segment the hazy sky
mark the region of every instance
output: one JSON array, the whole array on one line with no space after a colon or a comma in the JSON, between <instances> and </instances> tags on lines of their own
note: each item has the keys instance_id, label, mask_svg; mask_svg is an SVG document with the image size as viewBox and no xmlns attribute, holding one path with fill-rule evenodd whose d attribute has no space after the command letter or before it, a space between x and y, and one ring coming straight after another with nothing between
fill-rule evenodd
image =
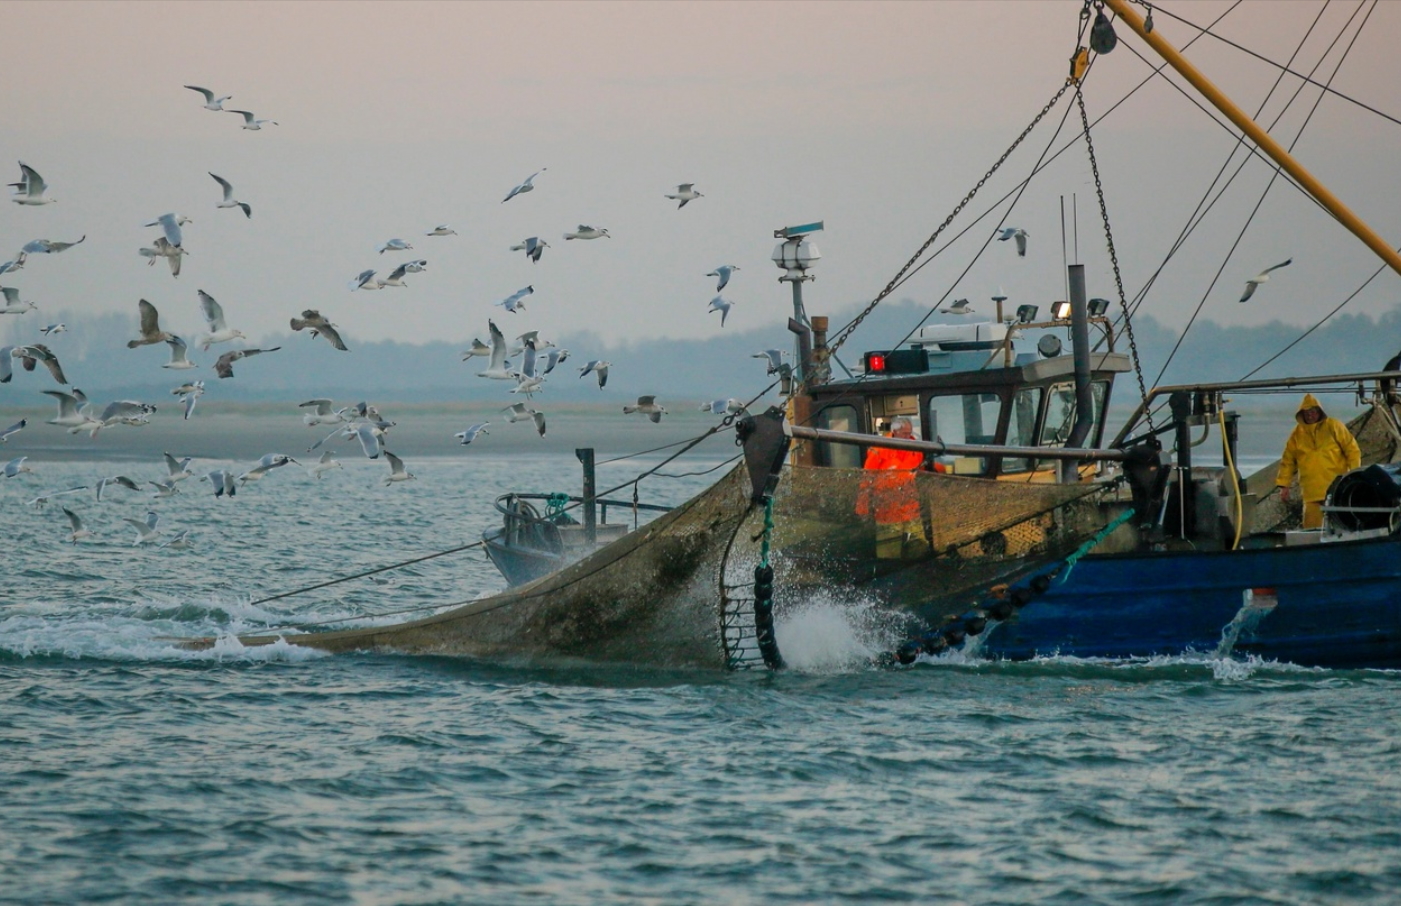
<instances>
[{"instance_id":1,"label":"hazy sky","mask_svg":"<svg viewBox=\"0 0 1401 906\"><path fill-rule=\"evenodd\" d=\"M741 265L729 289L731 328L781 321L791 303L770 260L774 228L823 218L817 281L806 289L812 314L871 299L1059 87L1076 40L1080 3L639 3L6 3L6 42L0 165L14 179L20 158L44 174L57 205L0 208L0 260L34 237L88 242L2 279L42 308L23 317L35 328L63 313L131 311L134 334L137 298L151 299L173 331L197 332L196 288L220 299L232 324L257 338L308 306L322 310L352 339L453 340L484 336L488 317L517 330L594 330L608 340L709 335L722 329L707 307L716 287L704 274L723 262ZM1133 293L1152 271L1230 148L1231 138L1159 79L1098 127L1095 138L1127 289ZM1308 321L1357 287L1379 262L1293 190L1279 183L1203 311L1218 322ZM1062 295L1060 207L1073 199L1092 295L1113 296L1087 159L1077 147L1040 176L1006 220L1032 234L1027 258L999 243L960 281L961 269L1004 212L1000 210L899 292L931 304L946 292L984 301L1000 284L1015 303L1047 303ZM1401 242L1400 126L1328 98L1298 144L1298 156L1393 244ZM1147 308L1167 323L1182 323L1199 300L1268 176L1253 164L1159 284ZM1393 115L1401 115L1401 4L1381 3L1333 83L1335 87ZM1245 2L1219 25L1220 33L1278 61L1290 57L1322 4ZM1274 70L1208 38L1188 53L1252 113L1270 87ZM1085 90L1094 117L1148 73L1143 62L1125 48L1100 60ZM182 277L136 255L157 234L140 224L168 210L191 215ZM1070 103L1069 95L967 210L978 215L1026 174ZM404 289L350 294L345 283L363 268L388 269L414 256L430 262ZM1294 66L1313 68L1359 3L1331 4ZM244 132L236 115L206 111L185 84L204 85L280 125ZM1401 299L1399 278L1386 274L1346 310L1377 314ZM1246 305L1236 303L1244 278L1291 255L1295 261ZM220 193L207 170L228 178L254 215L214 208ZM1227 2L1164 4L1202 25L1229 9ZM536 288L525 314L507 315L491 303L530 283ZM1278 131L1287 144L1318 93L1307 88ZM538 265L507 246L535 234L551 243ZM561 235L582 222L610 229L613 239L565 242ZM662 196L689 181L706 195L681 210ZM1180 46L1193 32L1160 11L1156 27ZM543 167L533 193L500 203L511 186ZM375 254L391 236L412 241L414 252ZM1270 120L1299 83L1288 78L1263 119ZM460 236L425 238L437 223L451 223ZM1341 50L1335 49L1317 78L1326 79ZM1073 111L1057 148L1079 124ZM1124 28L1121 41L1149 53Z\"/></svg>"}]
</instances>

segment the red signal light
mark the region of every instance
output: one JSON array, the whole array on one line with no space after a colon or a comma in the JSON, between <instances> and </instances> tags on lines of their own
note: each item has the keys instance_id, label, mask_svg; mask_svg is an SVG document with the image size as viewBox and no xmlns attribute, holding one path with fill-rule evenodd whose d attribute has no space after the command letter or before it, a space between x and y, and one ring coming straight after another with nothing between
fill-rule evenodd
<instances>
[{"instance_id":1,"label":"red signal light","mask_svg":"<svg viewBox=\"0 0 1401 906\"><path fill-rule=\"evenodd\" d=\"M875 353L870 353L867 357L867 371L874 373L878 373L885 372L887 366L885 354Z\"/></svg>"}]
</instances>

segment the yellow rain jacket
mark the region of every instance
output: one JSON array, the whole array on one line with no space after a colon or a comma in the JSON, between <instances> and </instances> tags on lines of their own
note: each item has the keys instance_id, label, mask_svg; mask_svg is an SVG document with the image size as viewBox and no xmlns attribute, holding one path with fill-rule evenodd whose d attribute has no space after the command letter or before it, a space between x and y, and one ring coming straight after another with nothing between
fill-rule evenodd
<instances>
[{"instance_id":1,"label":"yellow rain jacket","mask_svg":"<svg viewBox=\"0 0 1401 906\"><path fill-rule=\"evenodd\" d=\"M1361 453L1356 440L1340 420L1326 416L1314 425L1305 424L1300 418L1305 410L1315 407L1321 408L1319 401L1311 394L1305 394L1296 414L1298 423L1291 433L1282 455L1276 481L1276 486L1289 488L1297 472L1303 501L1315 502L1324 500L1328 488L1334 478L1360 466Z\"/></svg>"}]
</instances>

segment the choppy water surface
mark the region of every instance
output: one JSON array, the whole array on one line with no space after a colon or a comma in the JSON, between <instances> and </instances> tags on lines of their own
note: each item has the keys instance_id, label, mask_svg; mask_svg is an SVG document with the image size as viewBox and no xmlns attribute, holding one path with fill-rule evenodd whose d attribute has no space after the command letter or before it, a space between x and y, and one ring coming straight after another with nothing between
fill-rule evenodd
<instances>
[{"instance_id":1,"label":"choppy water surface","mask_svg":"<svg viewBox=\"0 0 1401 906\"><path fill-rule=\"evenodd\" d=\"M169 639L327 620L403 619L405 609L447 605L500 587L496 572L474 551L306 594L253 605L263 597L471 542L494 519L490 501L504 489L575 491L579 469L570 455L424 457L409 464L420 480L385 488L382 464L351 460L318 484L290 467L224 501L192 482L168 501L116 488L99 504L88 491L38 509L24 504L39 493L121 472L154 479L158 466L35 462L36 473L0 483L10 538L0 631L0 901L28 903L776 903L854 902L1101 903L1392 903L1401 882L1401 747L1396 740L1401 676L1188 658L1113 665L1063 659L1004 665L955 656L899 670L873 670L865 659L884 643L859 601L810 601L778 626L790 670L780 675L685 672L658 667L492 664L448 658L315 654L288 644L247 651L230 640L211 652L182 652ZM134 548L124 521L158 509L165 531L195 530L194 549ZM643 485L643 498L678 503L710 476ZM84 515L96 537L71 547L59 502ZM638 471L632 461L603 467L603 487Z\"/></svg>"}]
</instances>

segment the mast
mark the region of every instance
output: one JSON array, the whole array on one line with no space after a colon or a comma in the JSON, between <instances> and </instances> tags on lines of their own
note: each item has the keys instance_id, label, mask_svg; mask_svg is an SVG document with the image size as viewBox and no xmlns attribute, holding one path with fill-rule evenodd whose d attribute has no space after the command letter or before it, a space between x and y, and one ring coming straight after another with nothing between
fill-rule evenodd
<instances>
[{"instance_id":1,"label":"mast","mask_svg":"<svg viewBox=\"0 0 1401 906\"><path fill-rule=\"evenodd\" d=\"M1188 61L1156 31L1147 31L1142 20L1130 5L1130 0L1102 0L1170 65L1185 78L1214 106L1300 184L1310 195L1397 273L1401 275L1401 255L1306 170L1281 146Z\"/></svg>"}]
</instances>

